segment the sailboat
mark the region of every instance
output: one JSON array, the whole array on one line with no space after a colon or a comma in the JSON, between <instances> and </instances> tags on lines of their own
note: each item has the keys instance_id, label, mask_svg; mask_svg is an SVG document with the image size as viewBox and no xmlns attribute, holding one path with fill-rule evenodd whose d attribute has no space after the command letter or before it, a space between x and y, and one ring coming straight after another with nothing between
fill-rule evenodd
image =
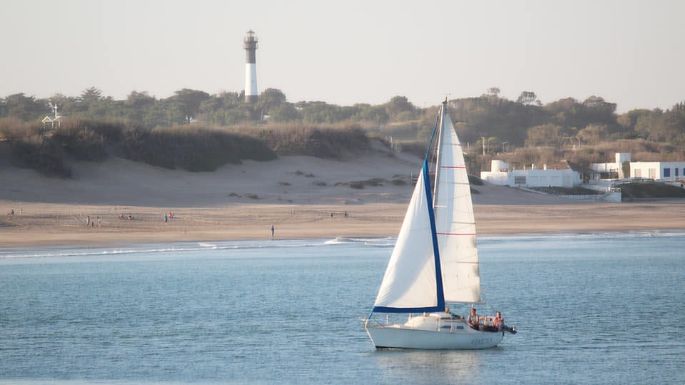
<instances>
[{"instance_id":1,"label":"sailboat","mask_svg":"<svg viewBox=\"0 0 685 385\"><path fill-rule=\"evenodd\" d=\"M481 349L493 347L502 341L505 330L516 332L512 329L487 327L490 316L474 320L450 313L448 306L459 304L469 306L481 303L480 282L475 223L468 177L461 146L447 109L447 99L442 104L410 202L371 313L364 323L365 329L376 348L441 349ZM409 314L407 321L391 322L388 315ZM383 314L387 317L379 319L373 315Z\"/></svg>"}]
</instances>

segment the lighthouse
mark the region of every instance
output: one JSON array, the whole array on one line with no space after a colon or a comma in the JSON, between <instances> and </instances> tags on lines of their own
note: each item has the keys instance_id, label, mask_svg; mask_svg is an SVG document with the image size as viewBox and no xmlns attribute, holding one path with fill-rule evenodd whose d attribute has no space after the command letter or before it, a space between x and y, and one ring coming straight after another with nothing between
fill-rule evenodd
<instances>
[{"instance_id":1,"label":"lighthouse","mask_svg":"<svg viewBox=\"0 0 685 385\"><path fill-rule=\"evenodd\" d=\"M244 48L246 51L246 61L245 84L245 103L252 103L256 102L258 97L256 69L256 59L257 39L254 32L250 29L247 33L244 39Z\"/></svg>"}]
</instances>

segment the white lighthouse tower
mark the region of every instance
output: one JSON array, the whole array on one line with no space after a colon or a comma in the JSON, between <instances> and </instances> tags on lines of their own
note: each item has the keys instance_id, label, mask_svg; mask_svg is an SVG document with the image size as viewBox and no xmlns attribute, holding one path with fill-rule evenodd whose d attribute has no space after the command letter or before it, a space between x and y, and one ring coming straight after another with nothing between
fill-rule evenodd
<instances>
[{"instance_id":1,"label":"white lighthouse tower","mask_svg":"<svg viewBox=\"0 0 685 385\"><path fill-rule=\"evenodd\" d=\"M246 61L245 84L245 102L250 103L256 102L258 97L256 67L256 52L258 40L251 29L244 38L244 48L246 51Z\"/></svg>"}]
</instances>

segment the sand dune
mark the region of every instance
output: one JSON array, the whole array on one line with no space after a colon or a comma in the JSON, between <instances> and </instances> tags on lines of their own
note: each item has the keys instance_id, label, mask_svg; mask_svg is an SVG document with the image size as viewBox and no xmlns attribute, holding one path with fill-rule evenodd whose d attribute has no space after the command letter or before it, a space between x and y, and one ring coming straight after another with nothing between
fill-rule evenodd
<instances>
[{"instance_id":1,"label":"sand dune","mask_svg":"<svg viewBox=\"0 0 685 385\"><path fill-rule=\"evenodd\" d=\"M308 157L286 157L270 162L246 162L240 165L229 165L209 174L163 169L120 159L112 159L102 163L79 163L74 166L74 178L67 180L43 177L30 170L0 164L0 247L60 244L92 244L269 238L271 225L276 226L276 238L300 238L348 236L396 236L412 189L409 180L419 167L420 160L408 155L392 156L387 153L377 152L346 161L326 160ZM556 197L530 193L511 188L492 186L475 186L474 200L479 234L511 234L557 232L635 231L685 228L685 202L678 200L635 204L579 203ZM382 185L351 189L349 182L374 179ZM164 222L164 213L174 212L174 218ZM5 215L13 209L15 216Z\"/></svg>"}]
</instances>

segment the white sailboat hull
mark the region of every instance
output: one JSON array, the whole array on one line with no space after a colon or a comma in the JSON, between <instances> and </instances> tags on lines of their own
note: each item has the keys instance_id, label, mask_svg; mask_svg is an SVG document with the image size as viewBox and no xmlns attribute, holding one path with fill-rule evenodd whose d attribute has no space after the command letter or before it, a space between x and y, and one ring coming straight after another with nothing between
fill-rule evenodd
<instances>
[{"instance_id":1,"label":"white sailboat hull","mask_svg":"<svg viewBox=\"0 0 685 385\"><path fill-rule=\"evenodd\" d=\"M464 350L485 349L497 346L503 339L503 332L489 332L477 331L470 328L460 329L453 331L425 330L405 327L401 325L389 325L385 326L367 326L366 331L373 342L376 348L430 349L453 350Z\"/></svg>"}]
</instances>

